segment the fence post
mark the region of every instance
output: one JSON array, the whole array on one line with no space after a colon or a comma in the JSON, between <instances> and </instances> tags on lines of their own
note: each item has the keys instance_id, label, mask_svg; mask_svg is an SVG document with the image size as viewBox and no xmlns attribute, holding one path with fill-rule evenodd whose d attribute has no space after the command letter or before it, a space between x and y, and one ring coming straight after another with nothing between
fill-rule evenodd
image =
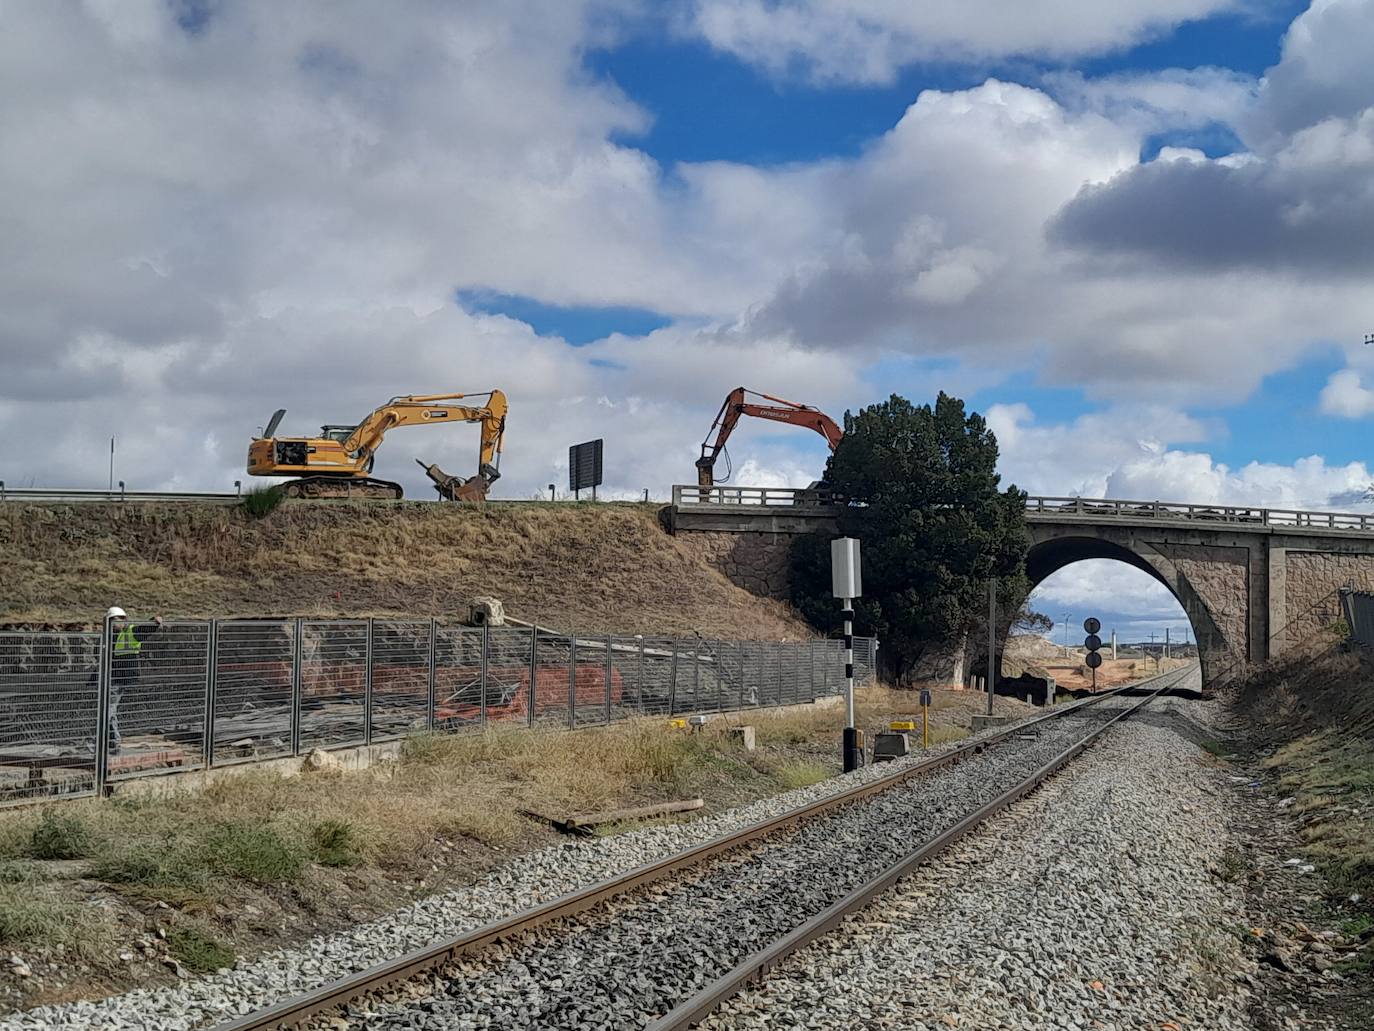
<instances>
[{"instance_id":1,"label":"fence post","mask_svg":"<svg viewBox=\"0 0 1374 1031\"><path fill-rule=\"evenodd\" d=\"M613 675L612 654L612 637L607 634L606 641L605 664L605 685L604 710L605 724L610 725L612 710L611 699Z\"/></svg>"},{"instance_id":2,"label":"fence post","mask_svg":"<svg viewBox=\"0 0 1374 1031\"><path fill-rule=\"evenodd\" d=\"M490 635L490 625L484 619L481 630L481 649L479 686L480 694L479 717L479 725L485 729L487 722L487 697L489 673Z\"/></svg>"},{"instance_id":3,"label":"fence post","mask_svg":"<svg viewBox=\"0 0 1374 1031\"><path fill-rule=\"evenodd\" d=\"M206 685L204 707L204 720L202 740L203 764L206 769L213 767L214 755L214 730L217 688L218 642L218 619L210 619L208 628L206 658Z\"/></svg>"},{"instance_id":4,"label":"fence post","mask_svg":"<svg viewBox=\"0 0 1374 1031\"><path fill-rule=\"evenodd\" d=\"M576 712L576 674L577 640L576 635L570 632L569 637L568 694L568 725L570 729L575 728L576 724L575 716Z\"/></svg>"},{"instance_id":5,"label":"fence post","mask_svg":"<svg viewBox=\"0 0 1374 1031\"><path fill-rule=\"evenodd\" d=\"M703 708L700 687L700 637L693 639L693 662L692 683L693 697L692 702L694 710L699 711Z\"/></svg>"},{"instance_id":6,"label":"fence post","mask_svg":"<svg viewBox=\"0 0 1374 1031\"><path fill-rule=\"evenodd\" d=\"M303 628L304 620L298 616L294 622L292 658L291 713L290 747L292 756L299 755L300 744L303 688Z\"/></svg>"},{"instance_id":7,"label":"fence post","mask_svg":"<svg viewBox=\"0 0 1374 1031\"><path fill-rule=\"evenodd\" d=\"M670 675L670 684L668 714L672 716L677 714L676 701L677 676L679 660L677 639L673 637L670 641L671 650Z\"/></svg>"},{"instance_id":8,"label":"fence post","mask_svg":"<svg viewBox=\"0 0 1374 1031\"><path fill-rule=\"evenodd\" d=\"M370 746L372 737L374 676L373 675L374 621L372 617L368 617L366 621L364 688L364 725L363 742L364 746Z\"/></svg>"},{"instance_id":9,"label":"fence post","mask_svg":"<svg viewBox=\"0 0 1374 1031\"><path fill-rule=\"evenodd\" d=\"M809 675L810 700L814 703L817 697L816 690L815 675L816 671L815 656L815 641L807 641L807 647Z\"/></svg>"},{"instance_id":10,"label":"fence post","mask_svg":"<svg viewBox=\"0 0 1374 1031\"><path fill-rule=\"evenodd\" d=\"M96 797L104 797L108 771L110 722L110 699L112 668L112 647L113 619L107 616L102 623L98 653L96 723L94 749L95 754L94 791Z\"/></svg>"},{"instance_id":11,"label":"fence post","mask_svg":"<svg viewBox=\"0 0 1374 1031\"><path fill-rule=\"evenodd\" d=\"M644 672L645 660L645 651L644 638L642 634L636 635L638 648L636 684L636 710L641 716L644 710L643 705Z\"/></svg>"},{"instance_id":12,"label":"fence post","mask_svg":"<svg viewBox=\"0 0 1374 1031\"><path fill-rule=\"evenodd\" d=\"M528 711L527 725L532 728L535 724L538 654L538 626L531 626L530 632L531 636L529 668Z\"/></svg>"},{"instance_id":13,"label":"fence post","mask_svg":"<svg viewBox=\"0 0 1374 1031\"><path fill-rule=\"evenodd\" d=\"M431 617L429 640L429 659L427 689L427 728L431 733L436 729L437 723L436 713L437 699L437 619Z\"/></svg>"}]
</instances>

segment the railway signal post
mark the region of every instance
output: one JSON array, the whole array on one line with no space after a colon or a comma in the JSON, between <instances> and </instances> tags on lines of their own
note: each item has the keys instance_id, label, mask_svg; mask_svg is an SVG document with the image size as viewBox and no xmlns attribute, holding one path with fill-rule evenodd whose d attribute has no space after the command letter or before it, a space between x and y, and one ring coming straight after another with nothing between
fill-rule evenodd
<instances>
[{"instance_id":1,"label":"railway signal post","mask_svg":"<svg viewBox=\"0 0 1374 1031\"><path fill-rule=\"evenodd\" d=\"M855 723L853 660L853 599L861 596L860 541L847 537L833 540L831 544L832 572L832 594L841 600L844 638L846 689L846 726L843 733L842 755L844 772L850 772L863 765L864 755L862 735Z\"/></svg>"},{"instance_id":2,"label":"railway signal post","mask_svg":"<svg viewBox=\"0 0 1374 1031\"><path fill-rule=\"evenodd\" d=\"M1097 669L1102 665L1102 658L1099 651L1102 646L1102 641L1098 634L1101 628L1100 621L1094 617L1088 617L1082 625L1087 635L1084 644L1087 651L1086 664L1092 671L1092 685L1094 692L1097 687L1096 681Z\"/></svg>"}]
</instances>

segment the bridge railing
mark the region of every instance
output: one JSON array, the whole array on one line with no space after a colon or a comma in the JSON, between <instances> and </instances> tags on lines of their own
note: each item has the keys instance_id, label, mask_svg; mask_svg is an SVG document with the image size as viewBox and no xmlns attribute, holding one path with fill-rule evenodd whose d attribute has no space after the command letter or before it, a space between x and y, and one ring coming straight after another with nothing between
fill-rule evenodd
<instances>
[{"instance_id":1,"label":"bridge railing","mask_svg":"<svg viewBox=\"0 0 1374 1031\"><path fill-rule=\"evenodd\" d=\"M1374 514L1320 512L1266 508L1073 497L1035 497L1027 498L1027 514L1056 517L1081 516L1092 518L1114 518L1151 519L1358 531L1374 531Z\"/></svg>"},{"instance_id":2,"label":"bridge railing","mask_svg":"<svg viewBox=\"0 0 1374 1031\"><path fill-rule=\"evenodd\" d=\"M834 505L836 500L832 491L816 488L784 488L719 485L708 487L689 485L673 485L672 498L674 506L787 507L822 507Z\"/></svg>"}]
</instances>

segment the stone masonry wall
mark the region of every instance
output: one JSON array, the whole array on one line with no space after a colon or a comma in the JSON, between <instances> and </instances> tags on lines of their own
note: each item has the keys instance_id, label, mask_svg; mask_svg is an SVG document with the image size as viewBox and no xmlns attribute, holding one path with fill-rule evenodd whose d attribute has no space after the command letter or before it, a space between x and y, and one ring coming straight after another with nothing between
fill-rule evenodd
<instances>
[{"instance_id":1,"label":"stone masonry wall","mask_svg":"<svg viewBox=\"0 0 1374 1031\"><path fill-rule=\"evenodd\" d=\"M786 601L789 597L790 547L796 535L780 533L744 533L701 531L680 532L677 538L700 552L704 558L718 569L734 584L756 595Z\"/></svg>"},{"instance_id":2,"label":"stone masonry wall","mask_svg":"<svg viewBox=\"0 0 1374 1031\"><path fill-rule=\"evenodd\" d=\"M1374 556L1349 555L1323 552L1304 552L1289 550L1286 557L1285 631L1289 644L1301 642L1341 618L1341 612L1338 591L1341 586L1350 585L1362 590L1374 591Z\"/></svg>"},{"instance_id":3,"label":"stone masonry wall","mask_svg":"<svg viewBox=\"0 0 1374 1031\"><path fill-rule=\"evenodd\" d=\"M1246 661L1249 636L1249 554L1244 548L1159 544L1154 549L1170 560L1204 606L1221 637L1220 641L1198 640L1201 647L1226 666ZM1201 637L1206 630L1195 621L1195 632Z\"/></svg>"}]
</instances>

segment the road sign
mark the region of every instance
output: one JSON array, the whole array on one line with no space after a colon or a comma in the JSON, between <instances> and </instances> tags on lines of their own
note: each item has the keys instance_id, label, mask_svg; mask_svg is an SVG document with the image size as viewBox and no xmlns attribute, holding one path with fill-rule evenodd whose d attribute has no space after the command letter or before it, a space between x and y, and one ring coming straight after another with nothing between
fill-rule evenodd
<instances>
[{"instance_id":1,"label":"road sign","mask_svg":"<svg viewBox=\"0 0 1374 1031\"><path fill-rule=\"evenodd\" d=\"M1101 654L1095 651L1090 651L1086 657L1086 665L1094 671L1102 665L1103 660ZM1095 681L1095 672L1094 674L1094 683Z\"/></svg>"},{"instance_id":2,"label":"road sign","mask_svg":"<svg viewBox=\"0 0 1374 1031\"><path fill-rule=\"evenodd\" d=\"M581 489L594 488L603 482L603 439L598 439L571 446L569 450L569 490L577 494Z\"/></svg>"},{"instance_id":3,"label":"road sign","mask_svg":"<svg viewBox=\"0 0 1374 1031\"><path fill-rule=\"evenodd\" d=\"M1083 624L1083 628L1086 634L1097 635L1101 629L1101 622L1095 617L1088 617Z\"/></svg>"}]
</instances>

